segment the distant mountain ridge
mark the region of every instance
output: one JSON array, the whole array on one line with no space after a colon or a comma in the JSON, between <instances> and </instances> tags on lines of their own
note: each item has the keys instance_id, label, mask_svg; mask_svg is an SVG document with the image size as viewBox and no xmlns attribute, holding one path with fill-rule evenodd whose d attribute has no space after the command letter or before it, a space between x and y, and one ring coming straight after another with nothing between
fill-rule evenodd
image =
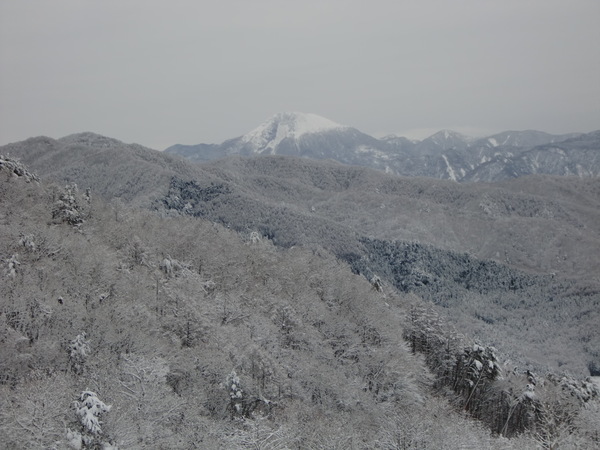
<instances>
[{"instance_id":1,"label":"distant mountain ridge","mask_svg":"<svg viewBox=\"0 0 600 450\"><path fill-rule=\"evenodd\" d=\"M176 154L195 162L204 162L231 156L284 155L315 159L329 159L345 164L367 167L398 175L411 176L421 176L465 182L471 181L498 181L532 174L588 176L597 177L600 173L600 132L555 135L535 130L517 131L507 131L479 139L472 138L451 130L442 130L421 141L415 141L393 135L378 139L351 127L341 125L318 115L294 112L276 114L245 135L225 141L221 144L175 145L165 149L166 153Z\"/></svg>"}]
</instances>

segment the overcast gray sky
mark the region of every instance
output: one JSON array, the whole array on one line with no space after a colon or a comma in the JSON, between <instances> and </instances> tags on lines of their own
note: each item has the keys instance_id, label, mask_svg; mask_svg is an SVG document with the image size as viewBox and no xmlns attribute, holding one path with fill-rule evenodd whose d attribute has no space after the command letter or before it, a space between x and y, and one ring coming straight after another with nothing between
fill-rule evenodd
<instances>
[{"instance_id":1,"label":"overcast gray sky","mask_svg":"<svg viewBox=\"0 0 600 450\"><path fill-rule=\"evenodd\" d=\"M158 149L177 143L189 144L218 142L244 134L278 111L312 112L378 136L389 132L419 138L445 127L476 135L508 130L535 129L555 133L600 130L600 0L363 0L214 0L0 0L0 145L40 134L56 138L76 132L91 131Z\"/></svg>"}]
</instances>

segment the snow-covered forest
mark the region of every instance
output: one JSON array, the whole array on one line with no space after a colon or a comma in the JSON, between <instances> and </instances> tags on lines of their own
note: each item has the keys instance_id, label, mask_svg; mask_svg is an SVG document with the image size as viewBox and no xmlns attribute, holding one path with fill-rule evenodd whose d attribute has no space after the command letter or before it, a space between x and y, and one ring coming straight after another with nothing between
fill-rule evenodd
<instances>
[{"instance_id":1,"label":"snow-covered forest","mask_svg":"<svg viewBox=\"0 0 600 450\"><path fill-rule=\"evenodd\" d=\"M519 365L527 351L514 356L465 331L428 296L433 290L400 289L375 258L369 264L338 253L335 246L356 245L340 235L339 240L281 245L284 226L265 229L249 215L245 223L258 225L244 230L209 215L185 213L185 209L203 207L197 203L179 206L183 189L173 182L164 199L154 197L151 208L141 208L72 183L58 184L41 179L13 158L0 157L0 355L0 442L4 448L122 448L406 449L429 448L591 448L600 445L600 389L589 378L564 371L539 370ZM420 285L432 285L417 267L408 274L395 274ZM361 244L379 249L370 256L402 251L372 239ZM480 302L473 292L456 290L455 295L465 294ZM327 226L315 222L318 231L332 233ZM469 281L481 284L474 272Z\"/></svg>"}]
</instances>

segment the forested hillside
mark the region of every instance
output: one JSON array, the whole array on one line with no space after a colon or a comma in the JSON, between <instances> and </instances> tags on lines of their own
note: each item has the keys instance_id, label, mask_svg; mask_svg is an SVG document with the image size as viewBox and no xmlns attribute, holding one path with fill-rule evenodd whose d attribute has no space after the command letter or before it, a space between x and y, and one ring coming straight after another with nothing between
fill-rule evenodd
<instances>
[{"instance_id":1,"label":"forested hillside","mask_svg":"<svg viewBox=\"0 0 600 450\"><path fill-rule=\"evenodd\" d=\"M368 182L382 212L398 194L398 210L412 194L440 213L446 209L442 194L465 204L476 201L474 191L455 191L389 177L377 182L368 170L326 164L321 171L316 163L300 170L284 158L266 158L270 174L253 175L217 166L203 171L142 148L131 151L109 142L105 153L99 146L84 152L98 161L89 167L74 148L60 148L53 170L61 185L39 179L12 158L0 157L0 247L2 290L0 301L0 441L8 448L338 448L516 448L598 446L598 388L593 383L568 376L569 368L596 371L597 332L592 328L598 295L588 277L543 274L543 267L532 265L527 271L502 261L477 260L474 256L422 243L385 239L385 228L365 227L381 239L366 236L353 221L369 216L369 210L342 213ZM530 209L533 218L583 230L580 237L593 246L593 217L598 185L587 185L576 205L536 198L535 205L554 209ZM512 319L530 309L536 316L548 306L535 307L549 292L555 294L555 342L539 331L550 324L543 316L514 323ZM526 205L503 209L494 203L495 218L522 218ZM572 352L573 357L554 376L542 368ZM145 161L152 177L140 169L137 179L128 178L138 161ZM549 185L566 197L571 186L552 181ZM125 196L128 186L147 186L147 192ZM578 311L572 335L564 334L573 324L564 319L574 310ZM512 195L508 189L488 187L490 195ZM526 333L506 340L521 327Z\"/></svg>"},{"instance_id":2,"label":"forested hillside","mask_svg":"<svg viewBox=\"0 0 600 450\"><path fill-rule=\"evenodd\" d=\"M461 331L493 344L519 364L538 370L552 369L585 375L596 374L600 363L600 334L596 325L600 319L599 265L597 256L600 251L600 181L559 178L520 180L518 184L465 185L449 182L382 176L375 171L276 157L272 158L230 159L202 168L223 181L216 184L212 181L172 179L167 196L155 204L156 209L214 220L246 233L256 230L283 247L321 245L351 264L354 271L370 279L377 274L388 286L415 293L443 307L442 314L449 315Z\"/></svg>"},{"instance_id":3,"label":"forested hillside","mask_svg":"<svg viewBox=\"0 0 600 450\"><path fill-rule=\"evenodd\" d=\"M426 278L436 282L418 285L407 283L404 291L415 292L440 306L439 313L450 318L463 333L493 344L517 364L535 370L551 370L584 376L598 373L600 362L600 333L597 328L600 298L600 179L564 177L524 177L501 183L460 184L444 180L398 177L368 169L288 157L231 158L200 166L136 145L130 145L89 132L58 139L34 138L1 149L20 158L44 178L91 188L94 193L113 203L116 208L134 205L149 208L170 216L184 215L207 219L247 235L255 231L279 247L323 247L352 265L354 271L369 278L376 273L389 288L404 282L393 273L410 278ZM379 251L396 243L405 249L402 258L386 256ZM488 278L486 291L467 281L473 274ZM383 242L380 246L367 245L369 237ZM515 285L513 278L529 281ZM440 258L451 262L442 268Z\"/></svg>"},{"instance_id":4,"label":"forested hillside","mask_svg":"<svg viewBox=\"0 0 600 450\"><path fill-rule=\"evenodd\" d=\"M439 447L450 442L482 448L513 448L513 442L489 436L491 432L453 411L445 399L431 396L432 377L419 354L413 354L403 340L406 316L415 300L391 294L385 296L325 251L300 249L281 250L257 236L245 241L238 234L207 221L187 217L162 218L152 212L114 207L71 186L65 189L15 175L7 159L2 159L0 176L2 280L0 386L1 393L0 440L5 448L96 448L236 448L260 446L267 448L391 448L395 445Z\"/></svg>"}]
</instances>

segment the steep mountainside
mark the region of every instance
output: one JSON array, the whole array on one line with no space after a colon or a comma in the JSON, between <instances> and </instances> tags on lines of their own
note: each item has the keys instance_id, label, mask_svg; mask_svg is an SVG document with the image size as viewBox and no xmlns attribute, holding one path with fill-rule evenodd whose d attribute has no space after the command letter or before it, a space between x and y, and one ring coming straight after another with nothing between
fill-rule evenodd
<instances>
[{"instance_id":1,"label":"steep mountainside","mask_svg":"<svg viewBox=\"0 0 600 450\"><path fill-rule=\"evenodd\" d=\"M329 159L346 164L368 167L398 175L413 176L422 176L459 181L497 181L531 174L572 175L583 177L597 177L600 172L600 138L599 133L554 135L533 130L523 131L508 131L481 139L473 139L451 130L443 130L419 142L393 136L376 139L350 127L346 127L313 114L297 113L279 113L242 137L228 140L221 144L175 145L165 150L197 162L204 162L229 156L284 155L318 159Z\"/></svg>"},{"instance_id":2,"label":"steep mountainside","mask_svg":"<svg viewBox=\"0 0 600 450\"><path fill-rule=\"evenodd\" d=\"M534 174L586 177L600 177L600 131L591 133L578 136L556 143L550 143L525 149L508 158L503 153L490 155L487 161L476 168L463 179L467 181L473 181L504 180Z\"/></svg>"},{"instance_id":3,"label":"steep mountainside","mask_svg":"<svg viewBox=\"0 0 600 450\"><path fill-rule=\"evenodd\" d=\"M232 143L231 147L235 148L242 154L254 153L255 154L274 154L282 142L286 140L299 141L305 136L310 134L336 132L342 132L347 128L328 119L313 114L293 113L279 113L266 121L255 129L240 138L238 142Z\"/></svg>"}]
</instances>

